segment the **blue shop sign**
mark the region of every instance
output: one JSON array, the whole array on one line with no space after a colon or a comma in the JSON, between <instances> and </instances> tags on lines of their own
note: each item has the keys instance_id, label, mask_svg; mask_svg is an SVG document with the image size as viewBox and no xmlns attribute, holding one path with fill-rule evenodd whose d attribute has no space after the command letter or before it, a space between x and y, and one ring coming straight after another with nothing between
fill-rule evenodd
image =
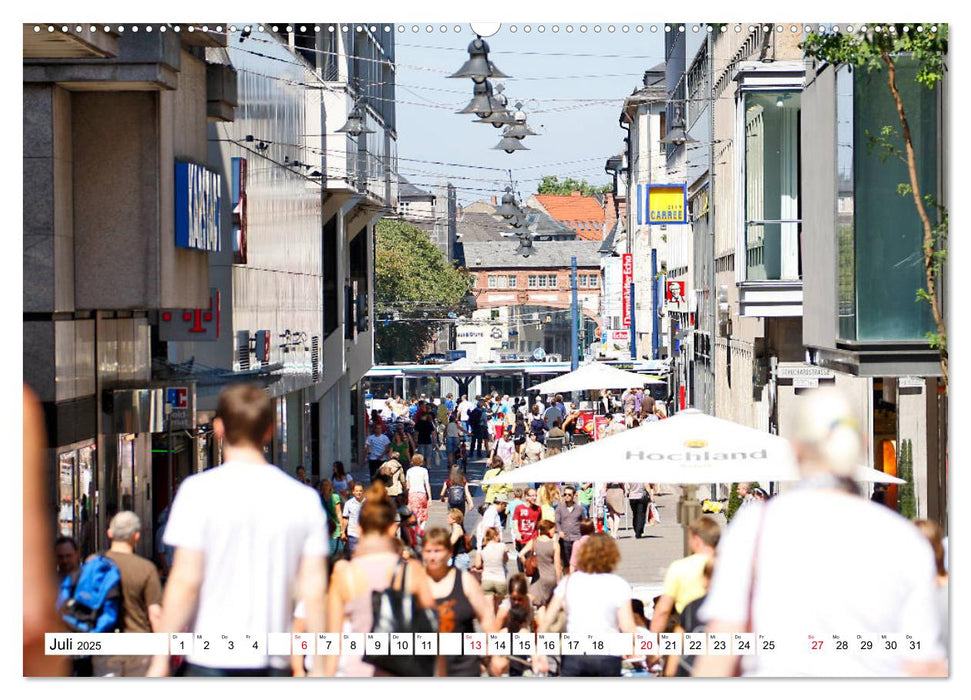
<instances>
[{"instance_id":1,"label":"blue shop sign","mask_svg":"<svg viewBox=\"0 0 971 700\"><path fill-rule=\"evenodd\" d=\"M176 161L175 169L175 246L213 252L220 252L221 177L219 173L194 163Z\"/></svg>"}]
</instances>

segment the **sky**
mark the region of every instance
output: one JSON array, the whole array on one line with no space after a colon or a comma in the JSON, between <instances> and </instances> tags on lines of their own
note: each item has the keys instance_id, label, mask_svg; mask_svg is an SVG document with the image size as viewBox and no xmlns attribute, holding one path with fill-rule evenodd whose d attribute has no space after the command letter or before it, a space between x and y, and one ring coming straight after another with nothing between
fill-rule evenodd
<instances>
[{"instance_id":1,"label":"sky","mask_svg":"<svg viewBox=\"0 0 971 700\"><path fill-rule=\"evenodd\" d=\"M617 123L625 97L641 86L644 71L663 62L663 26L646 24L572 23L572 33L563 22L554 34L553 24L523 23L503 24L496 34L487 38L492 63L512 78L492 81L504 84L510 107L523 101L529 127L542 135L526 137L524 143L530 150L510 154L494 149L503 131L487 124L474 124L475 115L455 114L472 99L472 79L447 79L468 59L467 46L475 37L469 24L448 24L443 34L440 24L403 25L406 31L396 33L396 82L399 173L423 190L449 180L457 187L460 204L502 194L511 174L523 198L533 193L543 174L570 177L600 185L610 182L604 168L607 158L622 151L625 132Z\"/></svg>"}]
</instances>

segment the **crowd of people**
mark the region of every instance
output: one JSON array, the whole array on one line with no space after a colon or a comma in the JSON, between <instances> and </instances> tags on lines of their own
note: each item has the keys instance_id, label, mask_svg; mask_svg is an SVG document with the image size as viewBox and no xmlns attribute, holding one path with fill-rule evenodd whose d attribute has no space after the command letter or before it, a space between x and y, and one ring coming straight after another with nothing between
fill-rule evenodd
<instances>
[{"instance_id":1,"label":"crowd of people","mask_svg":"<svg viewBox=\"0 0 971 700\"><path fill-rule=\"evenodd\" d=\"M793 627L884 632L900 629L927 641L921 653L900 667L883 657L869 666L855 659L820 668L787 658L746 656L742 673L772 675L879 673L938 674L947 636L947 578L940 528L926 521L916 526L857 495L847 478L857 461L847 422L832 423L845 410L839 405L817 406L794 439L804 473L799 488L767 500L740 483L742 506L725 533L719 519L706 514L689 526L690 556L671 563L650 612L620 575L619 518L631 507L636 538L652 519L656 484L585 483L487 484L479 495L456 460L438 494L432 492L428 468L449 425L466 434L499 419L502 426L485 436L486 477L527 463L528 444L566 435L571 413L557 396L524 412L513 406L513 433L499 397L453 405L416 400L412 432L375 412L366 449L370 478L367 484L355 480L340 461L315 485L299 470L294 478L266 462L262 447L272 437L274 412L265 391L253 385L236 385L221 392L213 428L224 447L225 464L186 479L179 488L161 538L174 551L164 590L153 563L134 554L142 526L133 512L118 512L111 521L105 571L114 565L120 584L83 631L192 632L203 637L291 631L370 632L378 630L455 632L575 632L589 634L651 632L785 632ZM373 676L401 674L402 668L362 649L360 654L278 656L221 651L171 656L75 658L77 675L281 676L286 675ZM618 676L625 672L659 675L734 675L738 656L595 655L551 657L538 653L528 656L439 655L421 673L457 677L488 675ZM80 615L72 600L90 573L69 537L56 542L62 620ZM657 402L627 391L619 403L633 402L627 417L637 421L661 418ZM429 504L436 496L446 507L445 525L429 525ZM846 532L846 524L862 525L870 536L864 548ZM531 415L527 439L516 449L516 431Z\"/></svg>"}]
</instances>

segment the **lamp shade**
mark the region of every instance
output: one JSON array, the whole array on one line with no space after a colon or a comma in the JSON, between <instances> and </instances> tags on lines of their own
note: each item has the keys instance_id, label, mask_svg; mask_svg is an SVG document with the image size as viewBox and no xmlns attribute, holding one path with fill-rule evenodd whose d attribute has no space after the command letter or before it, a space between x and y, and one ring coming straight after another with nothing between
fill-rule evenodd
<instances>
[{"instance_id":1,"label":"lamp shade","mask_svg":"<svg viewBox=\"0 0 971 700\"><path fill-rule=\"evenodd\" d=\"M495 128L502 128L502 127L514 124L514 116L506 110L495 110L488 117L475 120L474 123L481 123L490 124Z\"/></svg>"},{"instance_id":2,"label":"lamp shade","mask_svg":"<svg viewBox=\"0 0 971 700\"><path fill-rule=\"evenodd\" d=\"M669 130L665 137L659 140L661 144L674 144L676 145L697 143L697 140L693 138L685 132L683 128L676 126Z\"/></svg>"},{"instance_id":3,"label":"lamp shade","mask_svg":"<svg viewBox=\"0 0 971 700\"><path fill-rule=\"evenodd\" d=\"M355 137L363 134L376 133L365 126L363 112L357 104L352 109L348 116L347 122L340 128L335 131L339 133L346 133Z\"/></svg>"},{"instance_id":4,"label":"lamp shade","mask_svg":"<svg viewBox=\"0 0 971 700\"><path fill-rule=\"evenodd\" d=\"M509 137L521 140L527 136L539 135L530 129L525 122L519 123L517 122L506 129L503 134L505 137Z\"/></svg>"},{"instance_id":5,"label":"lamp shade","mask_svg":"<svg viewBox=\"0 0 971 700\"><path fill-rule=\"evenodd\" d=\"M521 213L520 209L516 205L515 196L510 192L502 196L501 204L496 213L506 219L510 219Z\"/></svg>"},{"instance_id":6,"label":"lamp shade","mask_svg":"<svg viewBox=\"0 0 971 700\"><path fill-rule=\"evenodd\" d=\"M497 145L492 148L495 150L503 150L508 153L512 153L518 150L530 150L522 144L522 143L519 139L508 137L503 137Z\"/></svg>"},{"instance_id":7,"label":"lamp shade","mask_svg":"<svg viewBox=\"0 0 971 700\"><path fill-rule=\"evenodd\" d=\"M453 74L448 78L470 78L477 83L481 83L490 78L505 78L510 77L499 70L488 58L489 46L484 40L477 38L470 43L468 47L469 59Z\"/></svg>"},{"instance_id":8,"label":"lamp shade","mask_svg":"<svg viewBox=\"0 0 971 700\"><path fill-rule=\"evenodd\" d=\"M491 83L486 81L482 83L475 83L473 91L473 98L467 106L456 113L461 114L475 114L482 119L488 119L494 112L501 111L503 108L493 96Z\"/></svg>"}]
</instances>

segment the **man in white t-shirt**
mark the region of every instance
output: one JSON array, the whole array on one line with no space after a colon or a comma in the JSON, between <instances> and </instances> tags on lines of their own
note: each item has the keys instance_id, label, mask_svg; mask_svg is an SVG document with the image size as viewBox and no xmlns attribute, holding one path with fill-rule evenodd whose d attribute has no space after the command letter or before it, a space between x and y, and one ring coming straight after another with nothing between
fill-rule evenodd
<instances>
[{"instance_id":1,"label":"man in white t-shirt","mask_svg":"<svg viewBox=\"0 0 971 700\"><path fill-rule=\"evenodd\" d=\"M346 543L348 554L352 555L361 533L359 522L359 518L364 499L364 490L363 485L359 483L355 483L352 492L352 498L349 498L345 504L342 513L342 538Z\"/></svg>"},{"instance_id":2,"label":"man in white t-shirt","mask_svg":"<svg viewBox=\"0 0 971 700\"><path fill-rule=\"evenodd\" d=\"M914 525L889 509L860 498L849 479L860 462L862 441L848 403L834 390L820 390L803 399L792 437L803 479L797 487L763 503L759 501L739 510L719 543L710 591L699 613L708 633L752 632L774 642L773 652L742 657L742 675L781 677L796 676L865 676L938 675L946 672L946 655L938 640L940 622L936 610L936 567L931 547ZM724 676L735 672L735 656L698 656L693 675ZM824 645L817 654L807 646L809 634ZM841 635L848 648L838 649L832 635ZM882 639L880 635L899 635L898 640ZM873 647L868 651L858 645L869 641ZM890 640L898 644L896 652L887 647ZM861 640L856 635L874 635ZM910 635L913 646L902 635Z\"/></svg>"},{"instance_id":3,"label":"man in white t-shirt","mask_svg":"<svg viewBox=\"0 0 971 700\"><path fill-rule=\"evenodd\" d=\"M503 531L502 515L505 513L508 501L507 497L504 493L500 493L495 496L494 502L487 507L482 516L476 528L475 534L477 551L481 550L486 530L491 527L496 528L500 535Z\"/></svg>"},{"instance_id":4,"label":"man in white t-shirt","mask_svg":"<svg viewBox=\"0 0 971 700\"><path fill-rule=\"evenodd\" d=\"M459 420L462 424L463 429L468 430L468 413L474 408L474 404L468 400L467 396L463 395L460 402L457 407L459 414Z\"/></svg>"},{"instance_id":5,"label":"man in white t-shirt","mask_svg":"<svg viewBox=\"0 0 971 700\"><path fill-rule=\"evenodd\" d=\"M187 655L182 676L274 676L290 674L289 656L267 656L267 634L291 632L295 600L305 600L308 633L323 632L328 547L326 517L317 493L264 459L262 447L272 439L275 417L273 403L262 388L251 383L228 386L220 395L213 427L216 439L222 441L225 461L220 467L184 479L173 504L164 535L165 543L175 547L174 560L164 593L159 633L192 632L218 644L228 634L235 649L212 649ZM168 675L170 656L155 656L148 675ZM318 657L313 674L323 675L323 657ZM238 653L240 644L248 645L247 653Z\"/></svg>"}]
</instances>

